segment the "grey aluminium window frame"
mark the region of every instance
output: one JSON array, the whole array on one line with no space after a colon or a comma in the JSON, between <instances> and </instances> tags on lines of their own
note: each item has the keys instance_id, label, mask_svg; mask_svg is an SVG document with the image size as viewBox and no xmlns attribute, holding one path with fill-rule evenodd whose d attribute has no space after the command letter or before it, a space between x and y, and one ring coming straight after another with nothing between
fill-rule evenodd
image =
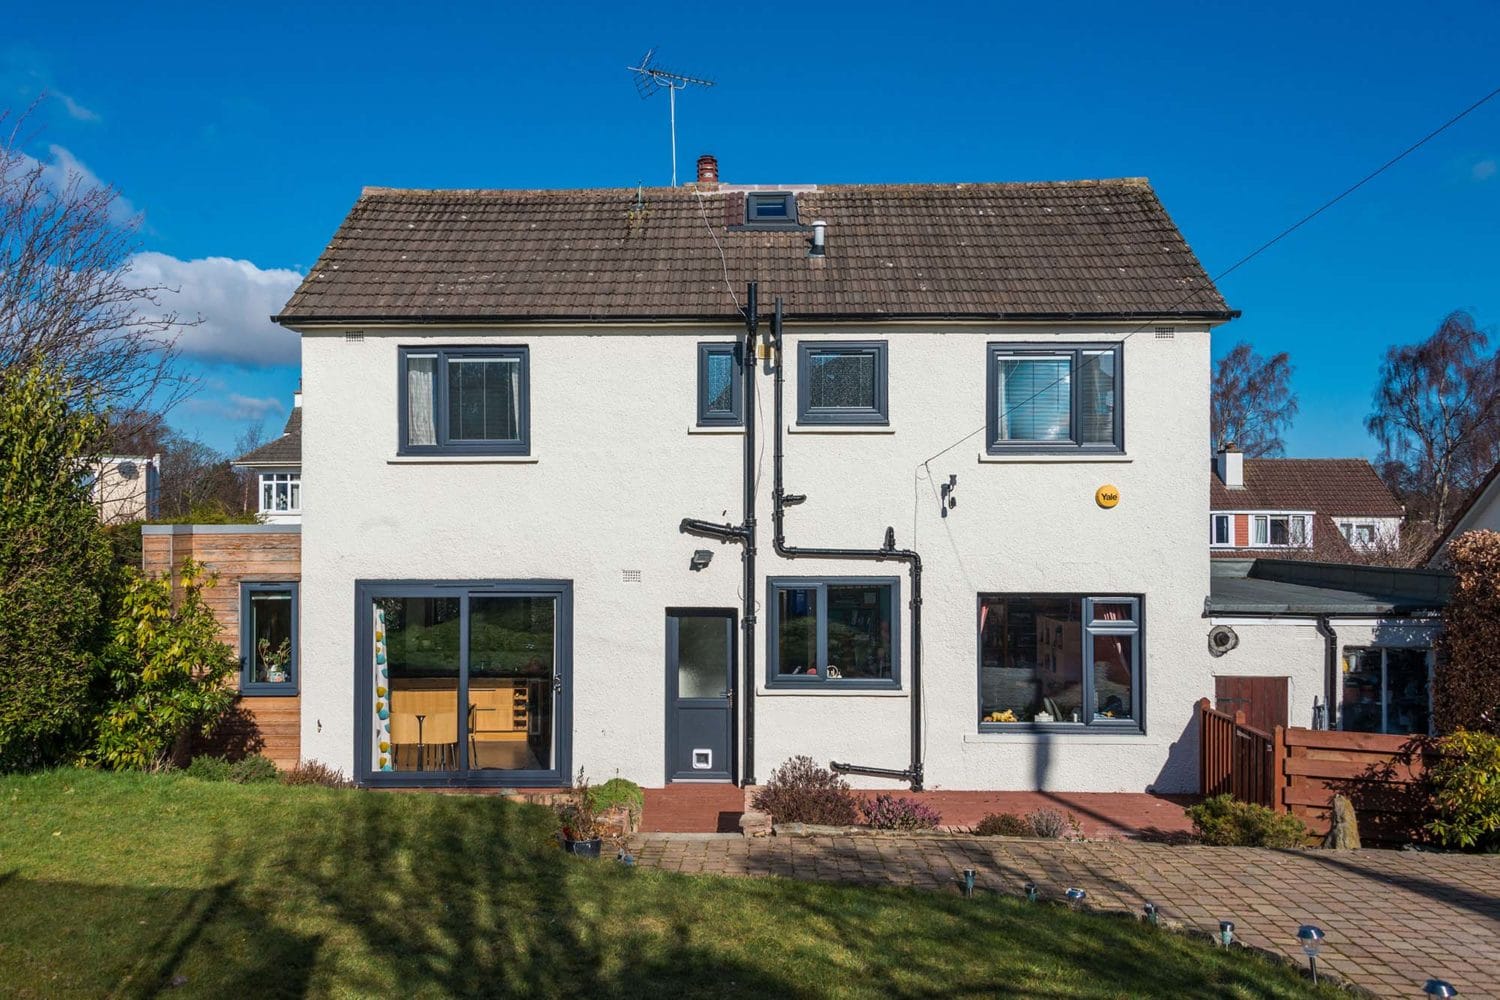
<instances>
[{"instance_id":1,"label":"grey aluminium window frame","mask_svg":"<svg viewBox=\"0 0 1500 1000\"><path fill-rule=\"evenodd\" d=\"M798 210L795 192L759 191L747 193L745 198L746 216L745 220L747 225L756 226L778 226L796 229L798 222ZM785 212L781 214L771 214L764 217L760 215L759 206L763 204L772 205L780 203L785 205Z\"/></svg>"},{"instance_id":2,"label":"grey aluminium window frame","mask_svg":"<svg viewBox=\"0 0 1500 1000\"><path fill-rule=\"evenodd\" d=\"M743 427L744 420L742 380L738 375L742 346L737 342L702 342L697 345L697 372L696 399L697 425L701 427ZM730 403L730 412L710 411L708 407L708 374L709 358L721 355L729 356L735 368L730 377L731 398Z\"/></svg>"},{"instance_id":3,"label":"grey aluminium window frame","mask_svg":"<svg viewBox=\"0 0 1500 1000\"><path fill-rule=\"evenodd\" d=\"M298 695L300 690L300 600L298 581L257 581L240 582L240 658L239 691L242 696L277 696L290 697ZM291 603L290 625L291 635L291 657L288 664L288 681L279 683L253 681L254 638L252 630L251 600L255 593L278 592L289 591Z\"/></svg>"},{"instance_id":4,"label":"grey aluminium window frame","mask_svg":"<svg viewBox=\"0 0 1500 1000\"><path fill-rule=\"evenodd\" d=\"M814 576L810 577L773 577L767 579L765 683L767 689L788 690L806 689L901 690L901 625L900 578L877 576ZM827 639L827 587L831 586L886 586L890 588L891 612L891 678L827 678L826 673ZM817 644L819 662L816 675L779 675L779 618L776 594L779 589L815 589L817 593Z\"/></svg>"},{"instance_id":5,"label":"grey aluminium window frame","mask_svg":"<svg viewBox=\"0 0 1500 1000\"><path fill-rule=\"evenodd\" d=\"M1124 390L1123 341L1053 343L1034 342L1014 343L988 343L986 350L986 450L991 455L1021 454L1124 454ZM1070 440L1062 442L1032 441L998 441L999 419L996 382L999 361L1004 358L1034 356L1053 357L1071 354L1070 381ZM1079 439L1081 422L1077 374L1088 353L1112 353L1114 357L1114 385L1113 440L1108 443L1082 443Z\"/></svg>"},{"instance_id":6,"label":"grey aluminium window frame","mask_svg":"<svg viewBox=\"0 0 1500 1000\"><path fill-rule=\"evenodd\" d=\"M1081 650L1086 652L1091 635L1127 634L1134 636L1132 671L1132 719L1112 719L1091 717L1084 721L978 723L978 732L985 733L1110 733L1122 735L1147 735L1145 711L1147 701L1145 596L1140 594L982 592L976 595L975 614L976 642L976 717L980 717L983 707L983 645L978 632L981 609L985 599L1075 599L1082 602L1080 610ZM1118 604L1127 602L1134 604L1134 620L1128 623L1092 620L1092 609L1094 604ZM1093 706L1095 702L1093 667L1083 652L1082 705Z\"/></svg>"},{"instance_id":7,"label":"grey aluminium window frame","mask_svg":"<svg viewBox=\"0 0 1500 1000\"><path fill-rule=\"evenodd\" d=\"M398 347L398 455L493 455L526 456L531 453L530 385L529 345L465 346L460 347L412 345ZM446 368L449 359L513 359L519 359L518 398L518 439L495 441L449 440L448 432L448 384ZM409 443L409 421L408 358L435 356L433 392L435 443L431 445L413 445Z\"/></svg>"},{"instance_id":8,"label":"grey aluminium window frame","mask_svg":"<svg viewBox=\"0 0 1500 1000\"><path fill-rule=\"evenodd\" d=\"M853 341L825 339L805 339L798 342L797 389L797 425L802 426L887 426L889 422L889 381L888 342L884 340ZM874 398L870 407L824 407L814 409L811 405L811 389L809 378L812 355L824 353L867 354L874 358Z\"/></svg>"},{"instance_id":9,"label":"grey aluminium window frame","mask_svg":"<svg viewBox=\"0 0 1500 1000\"><path fill-rule=\"evenodd\" d=\"M571 787L572 781L573 582L569 580L356 580L354 603L354 781L362 786L546 787ZM556 599L553 716L555 747L554 765L550 770L508 771L468 770L467 740L459 740L459 771L375 771L369 753L374 737L373 708L376 696L372 667L374 660L373 601L381 597L459 597L461 606L460 664L467 662L468 598L500 595L550 597ZM468 703L468 675L461 665L457 704Z\"/></svg>"}]
</instances>

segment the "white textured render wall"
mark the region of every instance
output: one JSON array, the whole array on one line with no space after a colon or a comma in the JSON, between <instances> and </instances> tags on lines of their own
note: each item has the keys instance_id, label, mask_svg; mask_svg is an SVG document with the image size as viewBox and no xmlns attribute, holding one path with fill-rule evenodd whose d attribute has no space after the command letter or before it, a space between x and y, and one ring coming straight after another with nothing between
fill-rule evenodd
<instances>
[{"instance_id":1,"label":"white textured render wall","mask_svg":"<svg viewBox=\"0 0 1500 1000\"><path fill-rule=\"evenodd\" d=\"M811 327L787 324L787 425L795 425L797 339L806 336L889 341L890 427L864 432L788 433L786 488L810 498L787 514L791 545L879 547L887 524L926 560L924 620L925 750L930 787L1188 790L1196 780L1196 747L1184 739L1197 697L1212 695L1212 669L1205 643L1209 561L1200 536L1209 496L1200 456L1208 422L1209 337L1203 328L1129 338L1123 360L1126 455L1107 459L990 461L984 454L986 344L995 340L1120 340L1130 328L990 326ZM620 774L650 786L664 779L664 609L673 606L739 607L740 550L678 533L683 516L739 521L741 435L692 433L697 342L735 339L738 330L680 327L609 331L560 329L365 331L359 343L334 332L305 335L303 678L303 754L349 768L353 751L353 589L355 579L570 579L574 581L574 761L599 778ZM1145 736L978 734L976 597L980 592L1144 594ZM396 459L397 348L403 344L529 344L531 354L532 456L527 461L406 461ZM899 769L908 763L909 654L902 648L903 691L875 694L761 692L756 701L757 778L794 753ZM761 369L758 603L764 604L765 576L887 575L900 577L903 606L911 590L903 565L778 560L771 546L771 382ZM935 490L957 473L957 507L942 519ZM1122 501L1111 511L1097 507L1093 494L1103 483L1118 487ZM711 567L692 573L687 560L697 547L716 551ZM621 582L624 569L640 569L640 583ZM910 613L903 607L902 646L910 635ZM757 653L766 651L763 606Z\"/></svg>"}]
</instances>

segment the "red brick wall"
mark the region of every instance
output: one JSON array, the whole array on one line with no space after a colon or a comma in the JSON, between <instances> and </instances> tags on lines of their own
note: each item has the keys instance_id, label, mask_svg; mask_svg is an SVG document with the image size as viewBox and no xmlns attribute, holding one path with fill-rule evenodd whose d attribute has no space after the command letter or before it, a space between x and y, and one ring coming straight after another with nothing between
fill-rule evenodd
<instances>
[{"instance_id":1,"label":"red brick wall","mask_svg":"<svg viewBox=\"0 0 1500 1000\"><path fill-rule=\"evenodd\" d=\"M1249 515L1237 514L1233 516L1233 539L1235 547L1243 548L1249 546Z\"/></svg>"}]
</instances>

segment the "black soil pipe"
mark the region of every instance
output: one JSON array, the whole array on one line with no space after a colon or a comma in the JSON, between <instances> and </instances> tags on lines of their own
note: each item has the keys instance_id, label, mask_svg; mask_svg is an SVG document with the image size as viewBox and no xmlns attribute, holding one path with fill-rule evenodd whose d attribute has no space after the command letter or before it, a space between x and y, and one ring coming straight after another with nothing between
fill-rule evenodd
<instances>
[{"instance_id":1,"label":"black soil pipe","mask_svg":"<svg viewBox=\"0 0 1500 1000\"><path fill-rule=\"evenodd\" d=\"M1331 731L1337 728L1336 704L1338 671L1337 634L1331 627L1329 616L1321 615L1314 621L1317 633L1325 639L1325 712L1326 728Z\"/></svg>"},{"instance_id":2,"label":"black soil pipe","mask_svg":"<svg viewBox=\"0 0 1500 1000\"><path fill-rule=\"evenodd\" d=\"M911 679L910 767L902 770L833 762L831 766L834 771L857 773L908 781L912 791L921 791L923 786L921 657L922 561L916 550L895 549L893 529L887 528L884 547L875 549L793 547L785 543L784 523L785 507L805 502L806 496L785 494L783 486L784 380L782 332L782 300L777 298L773 315L771 337L774 355L774 397L773 504L774 548L778 556L788 559L807 558L871 561L898 561L908 564L911 580Z\"/></svg>"}]
</instances>

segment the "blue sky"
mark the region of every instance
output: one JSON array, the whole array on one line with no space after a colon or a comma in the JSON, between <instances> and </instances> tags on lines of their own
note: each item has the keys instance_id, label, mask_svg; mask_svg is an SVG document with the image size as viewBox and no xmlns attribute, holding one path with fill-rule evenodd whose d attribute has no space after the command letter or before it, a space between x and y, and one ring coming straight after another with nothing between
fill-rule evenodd
<instances>
[{"instance_id":1,"label":"blue sky","mask_svg":"<svg viewBox=\"0 0 1500 1000\"><path fill-rule=\"evenodd\" d=\"M1500 5L1492 3L1166 4L973 5L825 4L390 5L350 5L71 4L67 19L38 5L8 10L0 54L0 107L23 108L42 87L53 95L31 121L26 152L45 162L82 169L117 187L144 216L142 268L183 289L180 304L207 321L184 341L205 389L173 414L173 422L223 449L254 419L275 433L297 380L295 340L263 320L313 261L364 184L436 187L561 187L669 182L666 98L639 99L623 68L655 44L663 64L718 80L715 89L687 93L679 103L680 176L686 178L699 151L718 155L724 180L740 182L976 181L1148 176L1211 274L1219 271L1500 83ZM1302 412L1289 437L1289 455L1373 455L1363 424L1383 348L1427 336L1450 309L1470 309L1484 328L1500 329L1500 102L1499 98L1221 285L1243 317L1216 333L1216 354L1247 338L1262 352L1291 351Z\"/></svg>"}]
</instances>

